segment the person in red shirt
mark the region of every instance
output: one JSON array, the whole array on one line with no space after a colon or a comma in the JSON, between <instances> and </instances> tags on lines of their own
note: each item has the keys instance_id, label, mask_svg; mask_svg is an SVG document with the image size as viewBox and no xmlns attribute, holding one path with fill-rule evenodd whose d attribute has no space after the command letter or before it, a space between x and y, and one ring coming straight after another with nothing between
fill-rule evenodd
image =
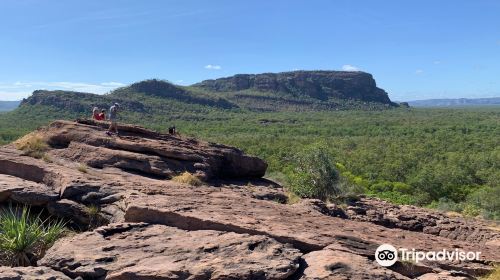
<instances>
[{"instance_id":1,"label":"person in red shirt","mask_svg":"<svg viewBox=\"0 0 500 280\"><path fill-rule=\"evenodd\" d=\"M107 120L106 119L106 113L105 115L106 109L105 111L104 109L100 111L102 112L98 114L96 120L103 121Z\"/></svg>"}]
</instances>

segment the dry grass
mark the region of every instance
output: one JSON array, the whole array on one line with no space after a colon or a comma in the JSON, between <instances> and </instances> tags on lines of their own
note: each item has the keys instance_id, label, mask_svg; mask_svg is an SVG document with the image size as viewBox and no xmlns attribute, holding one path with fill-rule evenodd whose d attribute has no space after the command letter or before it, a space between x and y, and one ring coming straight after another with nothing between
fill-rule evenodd
<instances>
[{"instance_id":1,"label":"dry grass","mask_svg":"<svg viewBox=\"0 0 500 280\"><path fill-rule=\"evenodd\" d=\"M500 231L500 223L498 222L492 222L488 225L490 226L487 226L488 229L496 231Z\"/></svg>"},{"instance_id":2,"label":"dry grass","mask_svg":"<svg viewBox=\"0 0 500 280\"><path fill-rule=\"evenodd\" d=\"M463 217L463 215L457 212L452 211L448 211L444 213L449 217Z\"/></svg>"},{"instance_id":3,"label":"dry grass","mask_svg":"<svg viewBox=\"0 0 500 280\"><path fill-rule=\"evenodd\" d=\"M45 153L48 151L49 147L43 137L36 132L28 134L14 142L16 148L24 152L23 154L29 156L40 159L45 157Z\"/></svg>"},{"instance_id":4,"label":"dry grass","mask_svg":"<svg viewBox=\"0 0 500 280\"><path fill-rule=\"evenodd\" d=\"M53 160L49 155L45 154L42 156L42 158L43 160L48 163L52 163L54 162Z\"/></svg>"},{"instance_id":5,"label":"dry grass","mask_svg":"<svg viewBox=\"0 0 500 280\"><path fill-rule=\"evenodd\" d=\"M186 171L180 175L173 177L172 180L176 182L188 184L194 186L199 186L203 185L203 182L197 177L190 173Z\"/></svg>"},{"instance_id":6,"label":"dry grass","mask_svg":"<svg viewBox=\"0 0 500 280\"><path fill-rule=\"evenodd\" d=\"M80 164L77 169L79 169L77 170L83 173L88 173L88 166L84 164Z\"/></svg>"},{"instance_id":7,"label":"dry grass","mask_svg":"<svg viewBox=\"0 0 500 280\"><path fill-rule=\"evenodd\" d=\"M498 266L492 273L487 276L486 276L483 278L480 279L485 280L500 280L500 266Z\"/></svg>"},{"instance_id":8,"label":"dry grass","mask_svg":"<svg viewBox=\"0 0 500 280\"><path fill-rule=\"evenodd\" d=\"M286 191L287 200L287 204L295 204L299 202L300 202L301 198L297 195L294 193L290 191Z\"/></svg>"}]
</instances>

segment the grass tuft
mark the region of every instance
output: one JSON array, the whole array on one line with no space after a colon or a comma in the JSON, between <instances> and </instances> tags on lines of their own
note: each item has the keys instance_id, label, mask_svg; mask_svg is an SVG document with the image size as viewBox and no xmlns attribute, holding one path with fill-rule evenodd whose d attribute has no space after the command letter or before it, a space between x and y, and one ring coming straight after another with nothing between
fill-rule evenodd
<instances>
[{"instance_id":1,"label":"grass tuft","mask_svg":"<svg viewBox=\"0 0 500 280\"><path fill-rule=\"evenodd\" d=\"M180 183L183 183L188 184L194 186L199 186L203 185L203 182L197 177L190 173L186 171L180 175L173 177L172 180L173 181Z\"/></svg>"},{"instance_id":2,"label":"grass tuft","mask_svg":"<svg viewBox=\"0 0 500 280\"><path fill-rule=\"evenodd\" d=\"M77 169L79 171L83 173L88 173L88 166L84 164L80 164Z\"/></svg>"},{"instance_id":3,"label":"grass tuft","mask_svg":"<svg viewBox=\"0 0 500 280\"><path fill-rule=\"evenodd\" d=\"M21 266L27 266L36 265L36 261L44 255L47 249L51 247L56 240L61 237L65 229L65 223L61 221L56 221L42 220L39 215L35 216L31 215L29 207L23 207L22 209L10 207L0 213L0 258L4 263L0 263L0 265Z\"/></svg>"},{"instance_id":4,"label":"grass tuft","mask_svg":"<svg viewBox=\"0 0 500 280\"><path fill-rule=\"evenodd\" d=\"M301 198L297 195L294 193L290 191L286 191L287 199L287 204L295 204L301 201Z\"/></svg>"},{"instance_id":5,"label":"grass tuft","mask_svg":"<svg viewBox=\"0 0 500 280\"><path fill-rule=\"evenodd\" d=\"M34 132L26 135L18 140L14 143L16 148L24 152L23 154L32 157L39 159L44 158L47 151L48 151L49 147L44 139L38 133Z\"/></svg>"},{"instance_id":6,"label":"grass tuft","mask_svg":"<svg viewBox=\"0 0 500 280\"><path fill-rule=\"evenodd\" d=\"M480 279L482 280L499 280L500 278L500 266L497 266L493 272L483 278Z\"/></svg>"},{"instance_id":7,"label":"grass tuft","mask_svg":"<svg viewBox=\"0 0 500 280\"><path fill-rule=\"evenodd\" d=\"M89 205L88 207L87 205L86 211L89 217L90 221L89 225L89 229L94 229L104 224L102 223L104 222L101 216L101 211L100 206L96 205Z\"/></svg>"}]
</instances>

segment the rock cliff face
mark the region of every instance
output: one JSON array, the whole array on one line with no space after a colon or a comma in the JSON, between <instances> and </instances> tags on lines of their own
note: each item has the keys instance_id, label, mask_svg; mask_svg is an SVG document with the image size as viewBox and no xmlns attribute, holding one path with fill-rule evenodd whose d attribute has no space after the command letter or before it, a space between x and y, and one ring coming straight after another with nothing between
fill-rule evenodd
<instances>
[{"instance_id":1,"label":"rock cliff face","mask_svg":"<svg viewBox=\"0 0 500 280\"><path fill-rule=\"evenodd\" d=\"M324 101L330 98L345 99L349 99L394 105L389 98L387 93L383 90L377 87L376 83L371 74L360 72L328 71L293 71L295 72L272 73L268 73L252 75L248 74L241 74L230 77L213 80L207 80L194 85L206 89L220 92L237 91L252 89L257 91L280 92L296 96L301 95Z\"/></svg>"},{"instance_id":2,"label":"rock cliff face","mask_svg":"<svg viewBox=\"0 0 500 280\"><path fill-rule=\"evenodd\" d=\"M161 134L135 126L120 125L121 136L105 136L105 124L82 120L77 122L58 121L29 135L43 139L49 145L43 160L26 156L13 145L0 147L0 206L14 203L34 206L70 221L70 225L85 230L57 241L37 263L38 267L24 268L0 267L0 279L284 279L471 279L487 273L500 261L500 235L481 221L451 218L441 213L364 198L344 208L314 200L305 200L293 205L279 203L286 197L281 187L262 178L267 166L262 160L244 154L235 148L186 138ZM383 243L426 251L446 249L450 250L481 251L480 261L454 261L409 263L400 261L388 268L378 265L374 260L375 249ZM193 186L169 180L172 176L187 170L206 181L203 186ZM99 212L91 214L88 207L98 207Z\"/></svg>"}]
</instances>

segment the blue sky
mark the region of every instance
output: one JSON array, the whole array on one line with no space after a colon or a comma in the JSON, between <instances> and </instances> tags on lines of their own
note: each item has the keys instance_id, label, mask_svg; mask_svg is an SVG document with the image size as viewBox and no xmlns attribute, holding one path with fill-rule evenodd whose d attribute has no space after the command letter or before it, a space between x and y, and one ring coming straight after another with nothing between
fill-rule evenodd
<instances>
[{"instance_id":1,"label":"blue sky","mask_svg":"<svg viewBox=\"0 0 500 280\"><path fill-rule=\"evenodd\" d=\"M0 100L13 100L28 96L35 89L62 89L104 93L116 87L148 78L159 78L185 85L208 79L243 73L278 72L297 69L310 70L362 70L373 74L379 86L385 89L393 100L407 100L433 98L478 97L500 96L500 0L455 1L447 0L419 1L387 0L382 1L290 0L259 0L247 1L225 0L166 0L162 1L92 0L69 1L29 0L1 0L0 5Z\"/></svg>"}]
</instances>

